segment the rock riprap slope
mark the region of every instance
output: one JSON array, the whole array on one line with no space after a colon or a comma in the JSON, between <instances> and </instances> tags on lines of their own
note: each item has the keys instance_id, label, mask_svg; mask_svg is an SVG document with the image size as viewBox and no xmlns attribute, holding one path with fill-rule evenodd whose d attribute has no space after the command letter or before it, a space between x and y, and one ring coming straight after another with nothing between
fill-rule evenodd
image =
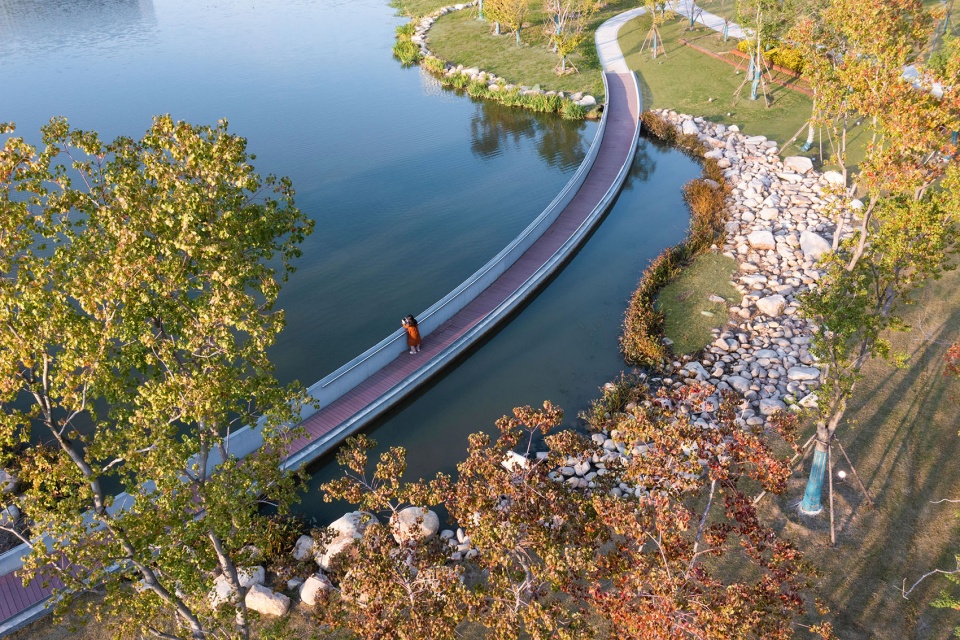
<instances>
[{"instance_id":1,"label":"rock riprap slope","mask_svg":"<svg viewBox=\"0 0 960 640\"><path fill-rule=\"evenodd\" d=\"M777 143L762 136L744 136L736 126L726 126L670 111L656 112L682 133L696 135L708 149L704 156L717 160L733 190L727 204L726 242L720 251L738 262L739 267L733 282L742 295L739 304L731 307L728 325L715 331L715 339L697 360L675 361L668 366L665 377L653 380L673 387L689 381L708 382L721 390L732 389L745 397L741 418L751 425L763 424L765 417L793 405L814 407L821 373L809 348L815 325L799 316L797 295L816 286L823 274L817 265L821 254L830 251L836 226L826 212L837 209L837 197L829 192L844 181L838 172L817 173L807 157L779 158Z\"/></svg>"}]
</instances>

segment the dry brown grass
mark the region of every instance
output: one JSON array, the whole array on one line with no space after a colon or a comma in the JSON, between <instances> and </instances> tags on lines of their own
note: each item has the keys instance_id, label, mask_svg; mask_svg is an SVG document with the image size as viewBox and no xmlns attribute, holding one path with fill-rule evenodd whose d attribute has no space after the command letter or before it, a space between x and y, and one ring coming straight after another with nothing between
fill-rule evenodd
<instances>
[{"instance_id":1,"label":"dry brown grass","mask_svg":"<svg viewBox=\"0 0 960 640\"><path fill-rule=\"evenodd\" d=\"M956 505L930 503L941 498L960 498L960 383L943 377L943 356L949 343L960 338L960 274L956 272L928 286L908 315L914 330L893 336L894 347L910 356L906 367L898 370L881 361L868 364L848 415L849 423L838 430L839 438L875 501L878 509L870 511L849 474L849 467L835 448L834 467L848 472L847 480L835 483L837 547L829 547L829 517L826 511L816 518L798 517L795 506L802 496L806 475L796 473L785 497L764 502L764 512L785 534L797 541L809 558L822 568L818 589L831 607L837 635L845 640L894 640L946 638L960 621L957 612L932 608L928 603L949 584L943 579L929 579L906 601L900 591L905 579L908 586L929 569L955 567L954 554L960 550Z\"/></svg>"}]
</instances>

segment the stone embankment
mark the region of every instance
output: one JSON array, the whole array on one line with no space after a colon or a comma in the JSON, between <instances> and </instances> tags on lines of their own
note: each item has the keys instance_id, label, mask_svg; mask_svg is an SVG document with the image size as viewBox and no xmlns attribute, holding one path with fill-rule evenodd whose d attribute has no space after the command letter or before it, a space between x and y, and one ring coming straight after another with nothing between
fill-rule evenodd
<instances>
[{"instance_id":1,"label":"stone embankment","mask_svg":"<svg viewBox=\"0 0 960 640\"><path fill-rule=\"evenodd\" d=\"M457 74L463 74L469 77L471 82L478 81L486 83L491 94L501 91L507 92L517 89L523 95L533 95L556 96L567 99L584 108L589 109L597 105L596 97L579 92L575 93L568 93L561 91L546 91L537 86L532 87L521 85L512 84L503 78L475 67L466 67L446 62L444 74L448 79ZM428 32L438 18L452 12L471 8L477 5L476 0L468 3L457 4L441 8L422 18L416 24L414 33L411 37L411 41L418 46L423 57L438 57L430 51L428 44Z\"/></svg>"},{"instance_id":2,"label":"stone embankment","mask_svg":"<svg viewBox=\"0 0 960 640\"><path fill-rule=\"evenodd\" d=\"M761 136L744 136L736 126L726 126L665 110L658 114L683 133L696 135L708 149L704 157L716 159L733 191L727 203L726 241L721 251L738 262L739 267L733 282L742 295L740 303L731 307L728 325L715 331L715 340L698 359L670 363L663 377L652 382L674 386L693 381L707 382L720 390L731 389L744 396L741 417L747 424L758 425L777 410L816 406L820 372L809 346L816 326L798 315L798 295L816 287L824 272L817 267L820 256L831 250L835 224L830 212L843 211L845 216L862 204L857 201L842 203L836 194L844 179L838 172L817 173L807 157L790 157L780 160L776 143Z\"/></svg>"}]
</instances>

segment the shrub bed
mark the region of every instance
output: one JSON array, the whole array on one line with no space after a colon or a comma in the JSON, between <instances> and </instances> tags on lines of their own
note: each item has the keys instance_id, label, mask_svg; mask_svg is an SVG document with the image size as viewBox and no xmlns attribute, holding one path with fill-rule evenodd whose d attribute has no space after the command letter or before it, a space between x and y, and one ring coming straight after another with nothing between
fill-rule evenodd
<instances>
[{"instance_id":1,"label":"shrub bed","mask_svg":"<svg viewBox=\"0 0 960 640\"><path fill-rule=\"evenodd\" d=\"M691 221L687 236L680 244L666 249L654 259L645 271L632 297L625 316L623 333L620 339L621 349L627 362L634 365L657 366L670 356L670 351L663 338L664 315L655 306L659 292L698 256L724 240L726 216L725 200L730 190L716 161L702 157L706 150L695 135L682 135L670 124L652 112L646 111L641 116L643 128L652 135L678 147L690 155L701 159L703 164L703 177L688 182L683 189L685 199L690 209Z\"/></svg>"}]
</instances>

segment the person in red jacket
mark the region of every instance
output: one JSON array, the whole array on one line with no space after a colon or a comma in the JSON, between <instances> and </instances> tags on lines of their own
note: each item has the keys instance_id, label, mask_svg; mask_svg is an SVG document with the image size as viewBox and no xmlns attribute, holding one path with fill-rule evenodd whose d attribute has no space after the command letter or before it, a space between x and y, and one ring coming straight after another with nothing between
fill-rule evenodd
<instances>
[{"instance_id":1,"label":"person in red jacket","mask_svg":"<svg viewBox=\"0 0 960 640\"><path fill-rule=\"evenodd\" d=\"M408 315L402 319L402 324L407 332L407 343L410 349L409 354L419 353L422 340L418 327L417 321L413 315Z\"/></svg>"}]
</instances>

